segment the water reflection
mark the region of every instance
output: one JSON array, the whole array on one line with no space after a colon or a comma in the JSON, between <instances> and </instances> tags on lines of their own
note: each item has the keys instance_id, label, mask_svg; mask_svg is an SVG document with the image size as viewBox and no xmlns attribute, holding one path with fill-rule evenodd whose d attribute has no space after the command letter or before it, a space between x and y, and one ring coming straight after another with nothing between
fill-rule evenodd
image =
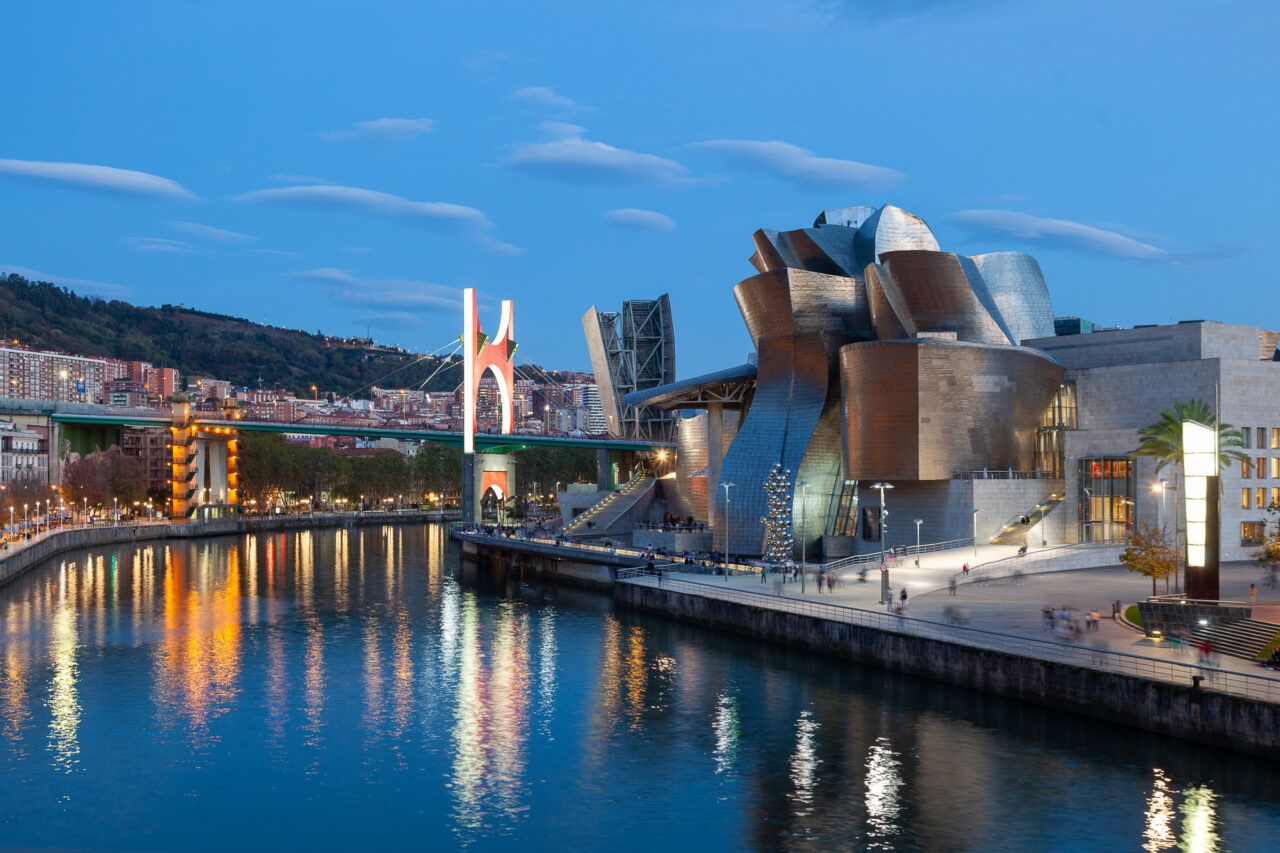
<instances>
[{"instance_id":1,"label":"water reflection","mask_svg":"<svg viewBox=\"0 0 1280 853\"><path fill-rule=\"evenodd\" d=\"M1111 839L1096 849L1190 850L1264 849L1280 826L1280 785L1274 775L1190 746L970 694L610 608L609 599L457 577L441 530L406 527L247 536L80 554L0 589L0 813L6 844L23 847L211 848L232 831L276 847L453 846L606 849L688 848L974 850L1054 849L1064 839ZM189 833L215 813L220 833ZM98 804L67 817L66 800Z\"/></svg>"}]
</instances>

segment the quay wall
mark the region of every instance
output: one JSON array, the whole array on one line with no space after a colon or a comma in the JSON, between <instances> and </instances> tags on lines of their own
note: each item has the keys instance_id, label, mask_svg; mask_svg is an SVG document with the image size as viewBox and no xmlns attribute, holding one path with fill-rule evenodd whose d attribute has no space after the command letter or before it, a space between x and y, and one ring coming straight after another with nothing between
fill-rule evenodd
<instances>
[{"instance_id":1,"label":"quay wall","mask_svg":"<svg viewBox=\"0 0 1280 853\"><path fill-rule=\"evenodd\" d=\"M831 654L859 662L1055 708L1067 709L1093 717L1273 759L1280 759L1280 705L1206 690L920 637L899 634L818 617L626 582L614 585L615 600L621 605L794 647Z\"/></svg>"},{"instance_id":2,"label":"quay wall","mask_svg":"<svg viewBox=\"0 0 1280 853\"><path fill-rule=\"evenodd\" d=\"M25 545L0 553L0 586L52 557L71 551L145 541L198 538L271 531L324 528L393 523L420 523L441 520L438 512L365 512L361 513L324 513L306 516L249 516L205 521L66 528L52 531Z\"/></svg>"}]
</instances>

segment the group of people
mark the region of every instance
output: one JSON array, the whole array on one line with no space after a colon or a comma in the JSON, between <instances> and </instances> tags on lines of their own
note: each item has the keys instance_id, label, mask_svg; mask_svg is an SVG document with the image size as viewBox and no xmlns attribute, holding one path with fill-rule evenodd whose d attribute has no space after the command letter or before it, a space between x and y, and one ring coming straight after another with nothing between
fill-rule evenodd
<instances>
[{"instance_id":1,"label":"group of people","mask_svg":"<svg viewBox=\"0 0 1280 853\"><path fill-rule=\"evenodd\" d=\"M692 516L683 518L671 513L664 513L662 522L645 522L640 525L646 529L667 532L704 532L707 528L706 522L698 521Z\"/></svg>"},{"instance_id":2,"label":"group of people","mask_svg":"<svg viewBox=\"0 0 1280 853\"><path fill-rule=\"evenodd\" d=\"M1078 611L1066 606L1056 608L1047 605L1042 610L1043 631L1067 638L1078 635L1083 632L1088 633L1098 632L1101 622L1101 613L1096 609L1085 611Z\"/></svg>"}]
</instances>

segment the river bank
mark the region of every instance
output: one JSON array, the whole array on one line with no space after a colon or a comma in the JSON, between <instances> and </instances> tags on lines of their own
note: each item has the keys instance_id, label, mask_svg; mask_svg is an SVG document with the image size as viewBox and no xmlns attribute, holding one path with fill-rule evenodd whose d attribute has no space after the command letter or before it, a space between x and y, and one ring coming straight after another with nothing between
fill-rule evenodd
<instances>
[{"instance_id":1,"label":"river bank","mask_svg":"<svg viewBox=\"0 0 1280 853\"><path fill-rule=\"evenodd\" d=\"M0 587L48 559L70 551L96 547L125 544L148 540L187 539L270 531L396 523L420 523L447 520L457 513L412 510L384 512L317 513L305 515L245 516L205 521L179 522L164 521L129 524L70 527L51 530L0 553Z\"/></svg>"}]
</instances>

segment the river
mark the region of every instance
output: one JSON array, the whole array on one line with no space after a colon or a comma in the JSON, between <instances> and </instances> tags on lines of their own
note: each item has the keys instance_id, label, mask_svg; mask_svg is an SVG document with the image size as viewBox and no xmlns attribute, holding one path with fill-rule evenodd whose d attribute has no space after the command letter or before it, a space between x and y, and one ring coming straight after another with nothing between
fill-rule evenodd
<instances>
[{"instance_id":1,"label":"river","mask_svg":"<svg viewBox=\"0 0 1280 853\"><path fill-rule=\"evenodd\" d=\"M346 849L699 850L1268 850L1280 840L1280 776L1275 765L1189 743L613 608L608 596L527 585L462 569L442 527L423 525L266 534L104 549L69 555L23 575L0 592L0 847L113 850Z\"/></svg>"}]
</instances>

